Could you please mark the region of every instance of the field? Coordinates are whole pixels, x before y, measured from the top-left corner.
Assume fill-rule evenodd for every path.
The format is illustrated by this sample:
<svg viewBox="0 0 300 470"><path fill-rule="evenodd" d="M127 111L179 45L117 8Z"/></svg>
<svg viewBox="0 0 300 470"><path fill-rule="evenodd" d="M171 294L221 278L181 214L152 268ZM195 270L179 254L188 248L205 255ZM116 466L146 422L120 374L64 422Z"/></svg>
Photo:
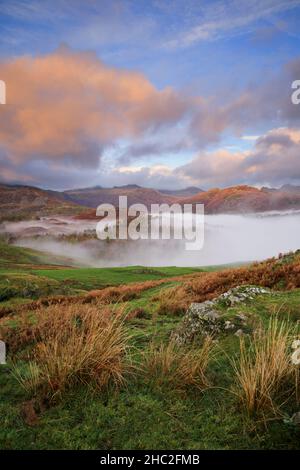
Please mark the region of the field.
<svg viewBox="0 0 300 470"><path fill-rule="evenodd" d="M247 318L247 332L244 336L247 345L255 336L255 331L270 331L273 319L288 326L294 339L298 337L297 327L300 317L299 252L248 267L200 269L180 268L141 268L79 269L45 264L36 253L23 251L22 266L14 247L4 248L2 252L7 264L1 269L0 284L2 294L10 283L11 293L0 302L0 332L8 347L8 362L0 367L0 448L5 449L286 449L299 449L300 430L290 417L299 410L298 377L288 364L278 390L270 390L270 402L251 411L240 398L233 358L239 365L242 355L241 338L224 330L208 344L202 337L181 349L172 345L170 337L182 322L185 310L192 301L210 299L240 284L252 284L252 280L260 279L263 285L273 287L271 292L231 306L221 303L216 307L220 316L228 321L239 316ZM83 363L75 371L76 359L85 350L82 361L93 352L83 340L82 324L86 324L85 333L98 352L97 361L101 362L103 338L118 333L106 347L112 354L100 369L86 370ZM67 373L62 354L77 351L67 360L74 365ZM106 333L98 337L94 327L95 315L98 327ZM277 330L276 342L284 341L283 330ZM60 337L63 324L69 332L69 338ZM43 366L48 363L48 376L43 376ZM54 354L47 363L44 354ZM58 348L55 355L52 346L55 341ZM286 354L292 353L288 342ZM74 337L76 344L68 341ZM88 364L93 368L94 360Z"/></svg>

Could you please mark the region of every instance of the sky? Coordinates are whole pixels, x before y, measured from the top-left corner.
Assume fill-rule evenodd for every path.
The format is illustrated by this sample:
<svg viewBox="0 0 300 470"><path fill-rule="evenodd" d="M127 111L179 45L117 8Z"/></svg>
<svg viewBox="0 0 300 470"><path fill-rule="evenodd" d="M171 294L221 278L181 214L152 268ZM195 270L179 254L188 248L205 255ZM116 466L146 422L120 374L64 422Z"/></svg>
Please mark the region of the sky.
<svg viewBox="0 0 300 470"><path fill-rule="evenodd" d="M131 184L164 189L178 189L193 185L205 189L243 184L278 187L284 184L300 185L300 106L291 102L292 82L300 79L300 0L42 0L0 0L0 79L6 83L6 104L0 104L0 181L7 183L20 183L58 190L99 185L106 187Z"/></svg>

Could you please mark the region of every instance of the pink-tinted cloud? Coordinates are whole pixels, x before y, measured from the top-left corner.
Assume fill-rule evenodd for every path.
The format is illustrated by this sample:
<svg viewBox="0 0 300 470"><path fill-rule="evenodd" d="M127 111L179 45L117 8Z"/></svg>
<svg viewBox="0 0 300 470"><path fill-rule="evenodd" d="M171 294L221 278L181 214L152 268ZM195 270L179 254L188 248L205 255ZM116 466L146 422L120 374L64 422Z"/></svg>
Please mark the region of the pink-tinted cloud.
<svg viewBox="0 0 300 470"><path fill-rule="evenodd" d="M63 159L69 160L74 166L97 167L102 148L121 138L134 138L144 133L179 121L187 109L187 102L170 87L159 91L140 73L108 67L92 53L76 52L64 47L52 54L35 57L22 57L0 63L0 76L7 84L7 105L1 109L0 139L10 160L16 164L27 161L42 159L54 162Z"/></svg>
<svg viewBox="0 0 300 470"><path fill-rule="evenodd" d="M81 178L85 178L84 185L89 185L89 180L106 185L119 181L158 186L158 182L170 187L194 184L206 187L226 185L245 182L254 184L284 182L288 180L299 180L299 143L293 140L292 133L297 132L300 120L300 108L291 103L291 82L300 75L300 59L288 64L271 83L251 87L231 97L216 96L211 98L187 95L169 87L159 90L141 73L107 66L95 54L86 52L75 52L68 48L63 47L51 54L34 57L24 56L0 63L0 76L7 84L7 104L0 107L0 168L2 172L2 179L27 180L35 184L52 185L59 180L59 187L81 184ZM265 134L250 151L233 153L223 149L208 151L205 146L220 141L225 132L240 136L246 131L251 132L259 122L278 129ZM110 173L96 174L104 150L124 139L128 147L121 146L120 155L114 154L115 162L109 162ZM168 162L159 155L179 153L187 149L197 151L197 156L184 165L168 170ZM151 169L151 161L145 168L137 161L154 156L164 166ZM137 172L119 170L118 165L127 165L132 162L138 168Z"/></svg>
<svg viewBox="0 0 300 470"><path fill-rule="evenodd" d="M300 183L300 130L296 128L279 128L268 131L265 135L258 138L252 150L232 152L222 149L215 152L201 152L190 162L176 169L175 172L178 178L182 177L189 178L191 184L199 184L205 187L220 186L227 186L242 183L264 185L273 185L277 186L289 182Z"/></svg>
<svg viewBox="0 0 300 470"><path fill-rule="evenodd" d="M188 163L174 168L164 165L156 165L152 167L122 167L109 174L109 181L113 184L137 183L141 185L156 187L179 188L186 186L196 186L206 189L213 187L224 187L239 184L278 186L288 183L300 184L300 130L295 128L276 128L259 137L251 150L234 152L227 149L221 149L211 152L204 151L200 152Z"/></svg>

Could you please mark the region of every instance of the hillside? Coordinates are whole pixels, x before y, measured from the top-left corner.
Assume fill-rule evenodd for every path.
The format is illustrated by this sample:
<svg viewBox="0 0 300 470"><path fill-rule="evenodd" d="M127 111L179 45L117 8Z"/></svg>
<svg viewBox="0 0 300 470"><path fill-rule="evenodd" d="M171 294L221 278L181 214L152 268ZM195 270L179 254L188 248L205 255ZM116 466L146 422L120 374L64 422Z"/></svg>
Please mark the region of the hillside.
<svg viewBox="0 0 300 470"><path fill-rule="evenodd" d="M296 210L300 209L300 191L298 187L289 185L285 185L278 189L264 187L260 189L245 185L240 185L223 189L216 188L205 191L199 190L199 188L192 187L181 190L157 190L146 188L142 188L136 185L122 186L124 187L104 188L98 187L94 188L70 191L65 192L69 199L79 204L94 208L101 203L105 202L117 205L119 196L123 195L128 197L128 205L136 203L140 203L145 204L148 208L151 204L174 203L201 203L205 204L205 213L237 213L270 211L291 210Z"/></svg>
<svg viewBox="0 0 300 470"><path fill-rule="evenodd" d="M159 191L160 193L178 197L188 197L193 196L201 192L205 192L203 190L197 187L195 187L191 186L193 187L189 187L182 189L177 189L179 190L173 189L175 190L165 189L159 189Z"/></svg>
<svg viewBox="0 0 300 470"><path fill-rule="evenodd" d="M62 214L71 215L79 213L84 209L77 204L71 201L66 200L63 194L55 191L48 191L34 187L17 185L8 185L0 184L0 221L7 220L21 220L56 214L57 215Z"/></svg>
<svg viewBox="0 0 300 470"><path fill-rule="evenodd" d="M143 188L133 185L123 187L105 188L94 188L79 190L71 190L64 192L70 200L78 204L84 205L95 209L100 203L109 203L118 206L119 200L119 196L127 196L128 200L128 205L139 203L146 205L148 208L152 204L172 203L178 200L174 196L160 193L159 191L153 189Z"/></svg>
<svg viewBox="0 0 300 470"><path fill-rule="evenodd" d="M270 190L266 188L259 189L245 185L241 185L223 189L213 189L199 193L193 197L185 198L180 200L181 204L188 203L200 203L205 204L205 213L236 213L255 212L287 210L300 210L300 193L291 191L277 190Z"/></svg>
<svg viewBox="0 0 300 470"><path fill-rule="evenodd" d="M223 189L217 188L199 192L197 188L193 187L180 190L156 190L135 185L131 185L109 188L96 187L70 190L62 192L46 190L29 186L0 184L0 222L6 220L18 220L31 219L53 215L60 215L79 216L79 218L94 218L94 208L103 203L108 203L118 206L120 196L127 196L128 206L137 203L143 204L150 208L151 204L169 204L178 203L182 204L195 203L205 203L205 212L209 214L218 213L236 213L291 210L300 210L300 192L298 187L289 185L284 186L279 189L265 188L259 189L245 185L236 186Z"/></svg>
<svg viewBox="0 0 300 470"><path fill-rule="evenodd" d="M299 410L298 384L299 376L290 359L292 339L299 337L299 252L245 267L214 272L189 272L175 268L151 269L139 267L108 270L91 270L89 279L81 270L35 270L0 274L2 292L0 322L0 337L8 346L8 359L0 378L2 425L0 432L1 449L171 449L299 449L299 426L293 420L294 413ZM199 337L180 346L170 340L187 325L186 308L194 301L201 302L214 298L214 317L203 323L204 332L213 325L221 327L213 333L215 341L198 331ZM237 287L234 296L219 296L230 288L253 281L273 289L266 290L251 286ZM245 363L245 347L247 354L255 350L259 360ZM76 287L89 288L90 282L96 290L90 292L76 291ZM239 380L243 372L246 377L258 377L257 381ZM109 278L115 286L105 288L103 283ZM279 361L281 365L279 378L274 379ZM258 294L245 296L247 289ZM267 380L267 394L261 380ZM252 403L252 389L256 397Z"/></svg>
<svg viewBox="0 0 300 470"><path fill-rule="evenodd" d="M9 244L0 238L0 270L13 269L11 268L23 269L32 268L33 266L37 267L41 267L49 266L49 270L52 267L63 266L71 266L75 263L69 258L40 251L29 248L25 248Z"/></svg>

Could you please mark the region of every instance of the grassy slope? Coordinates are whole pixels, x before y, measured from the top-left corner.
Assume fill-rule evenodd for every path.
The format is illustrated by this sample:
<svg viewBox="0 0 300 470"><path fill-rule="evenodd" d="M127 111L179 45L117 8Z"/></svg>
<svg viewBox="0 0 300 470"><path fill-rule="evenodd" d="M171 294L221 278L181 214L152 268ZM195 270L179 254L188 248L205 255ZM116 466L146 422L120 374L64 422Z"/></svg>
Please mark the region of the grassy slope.
<svg viewBox="0 0 300 470"><path fill-rule="evenodd" d="M70 259L61 256L57 256L36 250L28 248L24 248L8 244L0 240L0 272L13 269L22 269L31 268L34 266L53 265L54 266L66 265L70 265Z"/></svg>
<svg viewBox="0 0 300 470"><path fill-rule="evenodd" d="M9 245L3 242L0 242L0 266L10 266L16 264L20 265L35 264L42 264L41 261L46 256L37 251L26 248L17 247L12 245Z"/></svg>
<svg viewBox="0 0 300 470"><path fill-rule="evenodd" d="M238 339L232 336L220 340L218 347L219 353L209 372L212 387L203 393L192 389L183 394L165 387L155 388L140 377L128 378L127 386L121 390L104 393L95 393L87 387L72 389L60 403L41 412L38 425L28 426L22 415L22 404L30 398L10 373L9 366L0 366L0 448L7 449L150 449L228 449L299 448L300 432L282 419L271 421L266 428L263 423L250 420L238 407L230 389L232 385L232 371L229 365L229 357L238 351ZM37 261L27 250L20 252L13 247L5 252L9 254L12 265L22 260L23 266L18 269L12 266L2 270L0 285L9 278L14 285L22 289L37 282L65 286L72 293L70 286L85 289L100 287L109 284L121 284L164 277L191 273L193 268L157 268L147 269L139 267L99 269L36 269ZM181 318L177 316L157 314L158 301L156 296L162 290L179 282L171 280L168 284L154 287L141 293L137 298L125 304L128 312L140 308L144 310L143 318L133 318L128 324L133 348L132 354L135 359L147 348L150 341L167 342L171 331L175 328ZM274 310L279 310L282 317L290 316L291 321L300 321L300 290L289 291L259 298L246 304L223 312L227 315L240 312L250 315L253 322L265 321ZM16 296L0 304L25 302ZM284 412L290 416L295 410L286 405Z"/></svg>
<svg viewBox="0 0 300 470"><path fill-rule="evenodd" d="M72 449L164 449L168 448L179 449L251 449L274 448L278 449L299 448L299 429L292 427L281 419L269 423L267 428L262 424L248 419L238 407L230 390L231 384L231 373L228 356L237 352L238 339L232 336L220 341L218 358L211 367L210 376L213 387L202 394L192 389L183 395L178 392L164 388L158 389L152 387L140 378L134 380L129 378L127 387L121 391L95 394L83 387L70 392L61 403L43 412L38 425L31 427L25 424L20 413L20 406L28 397L8 372L7 368L2 366L0 370L0 415L2 425L0 431L0 448L43 449L47 448ZM129 310L143 305L147 313L144 318L131 320L130 327L135 356L144 350L151 338L158 342L167 340L170 332L180 319L176 317L154 317L155 303L150 300L159 288L151 290L144 292L140 298L126 304ZM263 297L232 310L251 312L253 321L261 319L266 320L274 308L281 308L281 315L289 314L294 321L300 319L299 303L300 299L300 291L296 290L286 293L276 294L270 297ZM290 415L294 410L286 408L285 411Z"/></svg>
<svg viewBox="0 0 300 470"><path fill-rule="evenodd" d="M133 267L109 268L82 268L74 269L52 270L33 270L36 275L48 277L60 281L67 280L72 282L79 287L80 286L84 289L91 289L109 285L115 285L132 283L165 278L187 274L191 274L200 269L194 268L168 267L160 268L148 268L140 266L131 266Z"/></svg>
<svg viewBox="0 0 300 470"><path fill-rule="evenodd" d="M0 306L8 300L20 303L22 299L35 298L55 294L61 294L65 295L72 294L108 286L155 280L197 272L202 270L195 268L168 267L160 268L147 268L138 266L119 268L69 268L62 265L69 260L61 257L51 256L35 250L9 245L0 241Z"/></svg>

